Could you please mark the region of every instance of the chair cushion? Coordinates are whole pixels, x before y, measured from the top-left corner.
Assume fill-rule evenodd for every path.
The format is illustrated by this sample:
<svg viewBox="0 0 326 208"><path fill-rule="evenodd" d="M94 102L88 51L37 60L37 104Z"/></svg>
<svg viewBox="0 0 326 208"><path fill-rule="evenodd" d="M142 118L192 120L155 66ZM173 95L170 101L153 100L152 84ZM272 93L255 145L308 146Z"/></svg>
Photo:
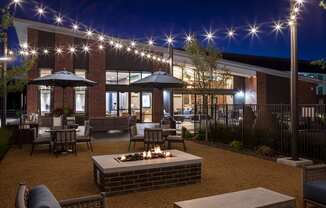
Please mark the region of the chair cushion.
<svg viewBox="0 0 326 208"><path fill-rule="evenodd" d="M326 180L317 180L319 181L314 181L308 182L304 184L304 197L307 199L326 205Z"/></svg>
<svg viewBox="0 0 326 208"><path fill-rule="evenodd" d="M43 185L38 185L40 186L36 186L31 189L29 195L29 208L61 208L60 204L59 203L53 195L48 189L47 187Z"/></svg>
<svg viewBox="0 0 326 208"><path fill-rule="evenodd" d="M144 136L140 135L137 135L133 137L130 139L133 141L144 141Z"/></svg>
<svg viewBox="0 0 326 208"><path fill-rule="evenodd" d="M173 135L171 135L167 137L167 141L175 141L179 142L180 140L180 142L184 140L183 139L181 136Z"/></svg>

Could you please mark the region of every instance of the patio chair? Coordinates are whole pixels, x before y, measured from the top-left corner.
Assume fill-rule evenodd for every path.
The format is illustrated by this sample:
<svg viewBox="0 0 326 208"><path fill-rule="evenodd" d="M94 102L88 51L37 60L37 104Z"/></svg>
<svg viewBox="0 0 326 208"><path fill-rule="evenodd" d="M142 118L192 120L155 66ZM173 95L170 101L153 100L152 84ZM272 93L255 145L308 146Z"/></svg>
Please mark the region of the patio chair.
<svg viewBox="0 0 326 208"><path fill-rule="evenodd" d="M63 116L58 116L60 117L53 117L52 122L52 127L54 128L58 128L63 126L62 117Z"/></svg>
<svg viewBox="0 0 326 208"><path fill-rule="evenodd" d="M38 136L37 129L35 128L31 128L32 131L33 129L33 136L34 134L33 138L31 151L30 155L32 156L32 155L34 151L35 146L46 145L50 146L49 147L49 153L51 153L52 147L52 142L51 137L47 137L43 136L42 137Z"/></svg>
<svg viewBox="0 0 326 208"><path fill-rule="evenodd" d="M184 148L184 151L187 151L185 141L185 136L187 129L184 127L182 127L182 132L181 136L175 135L169 135L167 138L168 148L171 149L171 144L174 143L182 143Z"/></svg>
<svg viewBox="0 0 326 208"><path fill-rule="evenodd" d="M76 129L78 128L78 124L76 122L76 117L72 116L68 117L66 117L66 124L67 128Z"/></svg>
<svg viewBox="0 0 326 208"><path fill-rule="evenodd" d="M43 207L60 208L107 208L107 204L104 192L100 195L95 195L77 198L59 201L56 199L46 186L42 185L37 186L30 188L26 184L21 183L18 188L16 196L15 204L15 208L39 208Z"/></svg>
<svg viewBox="0 0 326 208"><path fill-rule="evenodd" d="M136 145L137 141L139 143L144 143L144 136L138 134L137 129L138 128L134 125L132 125L131 127L130 125L129 131L130 143L129 141L128 151L130 152L131 143L133 143L133 149L135 150Z"/></svg>
<svg viewBox="0 0 326 208"><path fill-rule="evenodd" d="M63 130L59 130L55 132L55 135L53 145L53 149L55 152L57 157L58 155L58 153L63 151L67 151L67 148L72 148L72 150L77 156L77 145L76 134L76 130L74 129L65 129Z"/></svg>
<svg viewBox="0 0 326 208"><path fill-rule="evenodd" d="M304 208L308 207L308 205L311 205L323 208L326 208L326 164L321 164L323 165L316 165L304 167L302 170L301 190L302 194Z"/></svg>
<svg viewBox="0 0 326 208"><path fill-rule="evenodd" d="M92 126L91 128L90 123L89 121L85 121L84 124L84 135L82 136L78 136L77 139L77 144L80 143L86 143L88 149L92 151L90 152L93 152L92 139Z"/></svg>
<svg viewBox="0 0 326 208"><path fill-rule="evenodd" d="M165 141L163 135L162 129L160 128L146 128L144 131L144 144L147 150L156 146L164 147Z"/></svg>

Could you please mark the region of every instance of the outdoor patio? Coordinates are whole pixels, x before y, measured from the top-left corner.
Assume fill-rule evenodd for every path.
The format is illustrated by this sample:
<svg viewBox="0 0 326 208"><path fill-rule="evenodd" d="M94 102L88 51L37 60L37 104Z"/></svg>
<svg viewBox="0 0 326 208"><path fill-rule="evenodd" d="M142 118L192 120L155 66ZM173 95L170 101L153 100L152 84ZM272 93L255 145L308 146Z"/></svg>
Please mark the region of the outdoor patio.
<svg viewBox="0 0 326 208"><path fill-rule="evenodd" d="M108 205L113 208L138 207L168 207L172 208L174 202L247 189L257 187L263 187L298 198L300 169L281 165L268 161L199 144L189 141L187 144L188 152L198 156L203 157L203 172L201 183L174 188L166 188L153 191L140 192L116 196L108 197ZM46 184L58 199L63 199L100 193L93 179L92 163L91 158L92 155L98 155L120 153L126 153L128 150L128 141L123 139L121 140L113 139L94 143L94 153L92 154L87 150L85 145L78 145L78 156L70 154L66 155L61 155L57 158L47 153L47 150L41 151L37 151L31 156L29 155L31 147L26 145L22 149L12 148L0 164L0 195L1 207L7 208L14 207L14 201L17 187L20 182L24 182L31 186L39 184ZM143 150L141 145L138 145L139 151ZM182 150L182 145L177 147Z"/></svg>

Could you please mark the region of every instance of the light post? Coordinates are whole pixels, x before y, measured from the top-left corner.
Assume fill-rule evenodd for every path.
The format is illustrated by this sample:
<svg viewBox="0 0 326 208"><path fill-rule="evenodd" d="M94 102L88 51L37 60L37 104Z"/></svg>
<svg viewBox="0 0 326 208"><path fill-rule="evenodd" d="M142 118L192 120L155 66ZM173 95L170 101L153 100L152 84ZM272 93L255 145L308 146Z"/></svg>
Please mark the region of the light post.
<svg viewBox="0 0 326 208"><path fill-rule="evenodd" d="M3 65L1 76L3 80L2 93L2 103L1 122L1 127L5 127L6 125L7 104L7 83L6 79L7 75L7 63L10 59L8 57L8 46L7 48L8 40L7 34L6 30L3 34L3 54L4 56L2 61L1 61Z"/></svg>
<svg viewBox="0 0 326 208"><path fill-rule="evenodd" d="M294 12L294 10L296 7L297 0L290 0L291 2L291 6L290 23L289 21L290 29L291 51L291 87L290 91L291 109L291 155L293 160L298 160L297 143L297 131L298 121L297 100L297 92L298 70L298 43L297 36L298 34L297 27L298 29L296 15Z"/></svg>

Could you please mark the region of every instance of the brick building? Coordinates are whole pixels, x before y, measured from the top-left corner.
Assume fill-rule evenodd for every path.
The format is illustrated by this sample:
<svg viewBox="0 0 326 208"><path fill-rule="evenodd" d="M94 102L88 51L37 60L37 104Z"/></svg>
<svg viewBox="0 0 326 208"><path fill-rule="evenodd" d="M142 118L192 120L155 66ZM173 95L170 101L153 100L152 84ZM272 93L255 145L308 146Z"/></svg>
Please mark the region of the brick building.
<svg viewBox="0 0 326 208"><path fill-rule="evenodd" d="M28 74L28 79L31 79L65 69L85 77L98 83L95 87L67 89L65 93L65 107L72 109L75 113L89 118L110 116L115 117L133 115L141 122L157 122L161 120L162 112L177 114L196 114L196 106L202 104L204 96L208 96L208 104L270 104L289 103L289 71L277 70L277 66L272 68L259 64L254 64L240 60L229 54L225 54L224 58L217 63L221 68L227 69L232 76L223 87L207 90L197 89L190 86L196 81L190 58L181 50L174 50L174 66L172 72L167 64L138 57L123 50L117 50L113 47L108 46L103 50L99 50L97 41L90 38L85 38L85 34L61 27L20 19L15 19L15 26L20 43L27 43L32 48L45 48L49 49L49 54L45 55L41 53L38 56L37 62L33 68ZM28 113L37 113L44 115L51 113L54 109L62 108L62 89L36 86L28 86L26 93L26 104ZM145 77L158 70L164 70L183 80L189 84L189 88L162 91L154 88L140 89L128 86L133 82ZM320 81L311 78L300 77L298 95L299 103L311 104L317 102L315 87ZM59 47L66 48L73 46L80 46L86 43L90 49L89 54L77 49L76 54L56 54L54 49ZM153 51L160 57L168 59L169 55L167 48L159 47L154 47ZM121 40L122 43L127 43L127 40Z"/></svg>

